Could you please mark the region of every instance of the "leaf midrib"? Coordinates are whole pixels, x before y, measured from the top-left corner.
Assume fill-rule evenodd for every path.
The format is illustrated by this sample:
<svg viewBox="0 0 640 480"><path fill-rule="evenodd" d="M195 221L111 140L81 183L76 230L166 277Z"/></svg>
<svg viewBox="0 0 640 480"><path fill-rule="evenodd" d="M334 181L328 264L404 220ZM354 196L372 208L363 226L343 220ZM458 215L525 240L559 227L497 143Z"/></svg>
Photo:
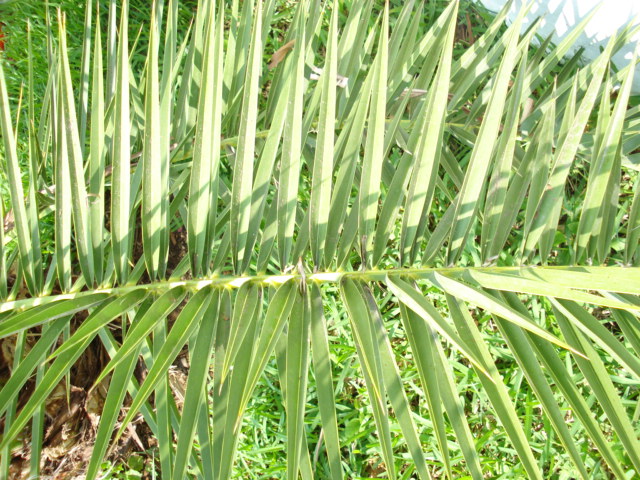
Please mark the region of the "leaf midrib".
<svg viewBox="0 0 640 480"><path fill-rule="evenodd" d="M236 289L248 282L255 283L264 286L278 286L291 280L318 283L316 284L338 283L345 278L357 279L364 282L384 281L388 277L402 277L415 280L427 279L437 273L455 277L464 272L477 272L499 274L509 274L547 270L565 270L569 271L582 268L588 268L589 272L597 271L601 272L621 269L636 271L640 279L640 267L563 265L555 266L495 266L473 267L422 267L390 269L378 269L347 271L326 271L309 274L297 272L275 274L237 275L216 275L185 280L171 279L144 284L127 285L116 287L100 288L71 293L52 295L14 300L0 304L0 313L11 311L17 312L63 300L75 299L98 293L105 293L113 295L122 295L133 291L142 289L150 293L160 294L177 287L183 287L192 292L196 292L206 287ZM580 291L585 288L575 287Z"/></svg>

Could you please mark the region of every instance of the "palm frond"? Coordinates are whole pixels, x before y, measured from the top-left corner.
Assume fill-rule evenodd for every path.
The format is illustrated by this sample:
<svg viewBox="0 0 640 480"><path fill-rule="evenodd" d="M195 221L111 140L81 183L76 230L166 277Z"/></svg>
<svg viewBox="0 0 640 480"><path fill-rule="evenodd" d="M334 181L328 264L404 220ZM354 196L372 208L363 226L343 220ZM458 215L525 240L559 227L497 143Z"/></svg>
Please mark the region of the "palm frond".
<svg viewBox="0 0 640 480"><path fill-rule="evenodd" d="M351 448L341 416L347 400L334 352L339 342L347 343L367 394L360 406L375 426L377 443L365 454L378 458L379 474L389 478L484 477L497 434L509 448L500 459L522 477L628 478L640 470L640 448L634 411L640 378L640 269L640 199L637 160L638 108L629 107L634 68L612 69L610 57L637 32L631 27L614 36L598 59L582 68L563 59L589 20L584 20L562 43L533 46L537 23L521 36L522 13L510 27L502 28L506 7L473 45L461 52L456 37L459 1L452 1L437 19L423 22L424 2L410 1L395 9L369 0L342 2L298 1L286 37L275 39L276 1L201 1L188 33L178 31L179 1L152 3L146 57L141 61L129 39L129 4L109 2L106 36L99 2L87 1L79 85L74 85L64 15L59 13L57 36L50 36L49 82L39 115L28 101L28 128L15 118L21 109L6 91L6 61L0 61L0 124L6 191L0 213L12 212L13 223L0 230L0 340L17 342L10 377L0 390L0 413L3 419L1 479L9 474L11 450L31 421L31 474L38 474L43 438L43 404L93 345L100 344L109 358L92 380L94 389L108 384L86 478L97 478L104 456L140 414L157 440L162 478L250 476L235 460L248 428L242 421L261 381L276 374L286 417L286 478L351 478L358 474L344 453ZM167 372L185 351L191 365L182 401L175 398ZM556 464L545 456L532 433L532 417L568 455ZM44 222L54 223L53 256L41 247ZM272 69L265 68L273 49L288 46ZM539 413L520 406L522 384ZM467 416L476 409L492 413L485 425ZM27 400L17 400L33 374L38 378ZM17 147L22 137L29 146L26 154ZM24 338L38 331L33 344Z"/></svg>

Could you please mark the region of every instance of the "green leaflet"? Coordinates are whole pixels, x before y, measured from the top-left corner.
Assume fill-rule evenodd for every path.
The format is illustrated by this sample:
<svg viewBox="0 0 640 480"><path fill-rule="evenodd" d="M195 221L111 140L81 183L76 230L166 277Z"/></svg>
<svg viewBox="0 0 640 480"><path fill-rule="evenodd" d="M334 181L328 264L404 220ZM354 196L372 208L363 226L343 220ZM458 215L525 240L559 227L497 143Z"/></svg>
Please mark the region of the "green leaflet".
<svg viewBox="0 0 640 480"><path fill-rule="evenodd" d="M297 21L295 27L297 47L295 45L288 61L292 66L287 72L290 76L288 83L289 92L282 92L288 96L287 111L285 119L282 152L279 173L279 187L277 193L277 241L280 264L283 269L294 263L295 259L290 258L292 248L296 214L298 201L297 197L300 176L302 151L302 119L304 84L304 50L302 46L305 33L303 10L306 4L304 0L300 3L296 17Z"/></svg>
<svg viewBox="0 0 640 480"><path fill-rule="evenodd" d="M337 47L337 27L338 17L337 8L333 8L332 12L326 63L321 77L322 83L318 82L318 88L322 88L322 93L319 120L318 145L314 159L310 206L310 244L315 266L318 270L324 266L324 250L326 239L330 206L332 174L334 159L334 136L336 109Z"/></svg>
<svg viewBox="0 0 640 480"><path fill-rule="evenodd" d="M260 72L262 46L260 38L262 0L257 0L256 18L254 26L245 81L239 135L244 140L240 144L235 158L234 167L230 223L232 256L237 273L245 256L250 254L245 249L247 238L248 224L250 217L252 181L253 177L257 107L258 83Z"/></svg>
<svg viewBox="0 0 640 480"><path fill-rule="evenodd" d="M128 262L129 249L132 241L129 223L130 217L130 183L131 177L130 170L131 166L130 137L131 130L130 115L130 93L129 70L128 41L128 2L125 0L122 5L117 52L115 90L113 94L114 110L114 132L112 141L111 156L113 165L111 199L111 239L116 277L121 285L126 282L130 268Z"/></svg>
<svg viewBox="0 0 640 480"><path fill-rule="evenodd" d="M362 257L362 262L366 265L370 265L374 239L373 236L377 212L383 156L384 134L384 124L386 108L386 84L388 63L388 28L389 16L388 5L386 2L378 43L378 52L374 64L370 107L368 121L369 126L365 148L359 192L358 243Z"/></svg>

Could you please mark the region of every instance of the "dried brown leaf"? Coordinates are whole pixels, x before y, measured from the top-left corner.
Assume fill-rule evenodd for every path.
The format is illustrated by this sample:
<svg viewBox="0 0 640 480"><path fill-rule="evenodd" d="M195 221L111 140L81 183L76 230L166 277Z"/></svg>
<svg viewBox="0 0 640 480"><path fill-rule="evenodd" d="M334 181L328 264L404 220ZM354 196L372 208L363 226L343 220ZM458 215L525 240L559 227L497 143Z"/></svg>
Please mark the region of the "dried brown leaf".
<svg viewBox="0 0 640 480"><path fill-rule="evenodd" d="M271 69L275 68L279 63L283 61L286 56L293 48L295 44L295 39L286 43L275 52L272 56L268 65L268 68Z"/></svg>

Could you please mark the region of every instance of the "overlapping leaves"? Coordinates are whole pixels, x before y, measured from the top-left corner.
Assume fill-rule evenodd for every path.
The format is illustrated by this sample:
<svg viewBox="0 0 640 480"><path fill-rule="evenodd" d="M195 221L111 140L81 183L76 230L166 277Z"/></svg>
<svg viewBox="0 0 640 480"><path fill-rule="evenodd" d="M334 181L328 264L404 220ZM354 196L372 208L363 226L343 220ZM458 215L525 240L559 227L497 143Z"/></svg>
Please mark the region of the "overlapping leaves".
<svg viewBox="0 0 640 480"><path fill-rule="evenodd" d="M188 469L205 479L230 477L244 415L256 386L274 353L287 417L287 478L322 476L311 462L307 436L307 387L313 370L328 478L346 477L329 330L336 319L327 317L322 303L336 302L347 316L379 441L376 446L388 477L469 474L476 480L484 477L476 436L481 426L468 421L453 366L470 368L528 478L543 478L547 473L528 441L526 424L498 367L492 342L499 341L531 386L548 426L571 458L570 476L590 478L603 468L619 479L640 471L640 447L632 418L608 369L614 364L635 389L640 375L638 318L640 286L640 194L637 185L637 108L627 108L634 69L611 70L609 57L635 33L633 27L619 33L595 61L579 70L562 59L585 24L556 46L531 47L535 26L521 36L522 14L504 30L505 8L477 41L461 53L455 35L459 4L453 1L425 28L424 4L410 0L397 10L370 0L345 3L304 0L297 4L273 72L266 69L268 40L279 2L200 0L195 20L186 36L177 30L178 0L153 2L147 56L143 66L130 56L126 2L109 1L108 37L103 44L99 3L88 0L83 51L92 59L82 64L81 84L72 84L63 14L50 44L50 75L42 116L30 111L27 131L15 122L0 63L0 120L11 211L16 225L2 234L0 264L0 338L17 337L12 377L0 391L2 473L7 472L12 443L31 420L33 455L39 455L44 401L96 338L111 358L95 382L110 382L87 475L95 479L103 457L137 415L142 415L158 440L162 478L184 478ZM431 420L437 451L429 451L389 334L390 321L399 326L422 385L421 410ZM186 347L191 364L182 407L177 406L166 375L171 364ZM39 221L55 213L55 252L50 259L42 252ZM37 385L25 404L18 405L18 392L35 372ZM24 162L16 147L18 135L29 136L29 158ZM608 311L622 333L605 326L593 308ZM141 357L148 371L141 384L132 372ZM586 172L584 192L565 188ZM621 196L621 177L636 183L633 192ZM563 202L574 204L573 223L563 217ZM40 337L27 351L26 332L38 330ZM73 332L69 324L80 311L89 313ZM579 427L570 429L564 420L569 410ZM530 307L531 298L543 305L546 316ZM185 256L175 242L186 243ZM582 447L585 437L595 450Z"/></svg>

